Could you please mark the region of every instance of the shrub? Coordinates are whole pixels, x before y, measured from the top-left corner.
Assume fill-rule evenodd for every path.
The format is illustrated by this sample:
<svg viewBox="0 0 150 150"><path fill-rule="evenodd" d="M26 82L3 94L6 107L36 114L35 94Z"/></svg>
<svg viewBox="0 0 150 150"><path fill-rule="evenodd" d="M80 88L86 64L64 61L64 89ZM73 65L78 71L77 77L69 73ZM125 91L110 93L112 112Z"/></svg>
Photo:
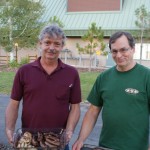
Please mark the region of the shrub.
<svg viewBox="0 0 150 150"><path fill-rule="evenodd" d="M25 64L28 64L30 60L29 59L28 57L24 57L22 58L21 59L21 60L19 64L19 66L21 66Z"/></svg>
<svg viewBox="0 0 150 150"><path fill-rule="evenodd" d="M14 68L19 67L19 64L15 61L17 60L11 60L13 61L9 61L8 65L10 66L8 67Z"/></svg>

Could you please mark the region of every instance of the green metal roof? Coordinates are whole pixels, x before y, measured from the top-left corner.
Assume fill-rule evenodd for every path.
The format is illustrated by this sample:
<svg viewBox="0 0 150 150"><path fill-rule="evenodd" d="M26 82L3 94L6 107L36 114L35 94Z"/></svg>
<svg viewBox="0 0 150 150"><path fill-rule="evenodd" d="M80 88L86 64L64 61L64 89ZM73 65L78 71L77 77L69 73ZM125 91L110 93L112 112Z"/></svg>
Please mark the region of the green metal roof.
<svg viewBox="0 0 150 150"><path fill-rule="evenodd" d="M67 0L41 0L46 8L46 10L42 18L43 21L48 21L51 17L56 16L61 20L64 25L64 29L67 36L82 36L86 31L92 22L94 22L104 30L104 34L105 36L109 36L115 31L120 30L124 30L128 31L133 30L138 30L138 27L136 27L135 22L136 18L135 14L135 10L141 6L141 5L145 5L145 6L150 13L150 0L122 0L123 3L121 11L114 11L108 12L110 11L90 12L70 12L72 13L67 12Z"/></svg>

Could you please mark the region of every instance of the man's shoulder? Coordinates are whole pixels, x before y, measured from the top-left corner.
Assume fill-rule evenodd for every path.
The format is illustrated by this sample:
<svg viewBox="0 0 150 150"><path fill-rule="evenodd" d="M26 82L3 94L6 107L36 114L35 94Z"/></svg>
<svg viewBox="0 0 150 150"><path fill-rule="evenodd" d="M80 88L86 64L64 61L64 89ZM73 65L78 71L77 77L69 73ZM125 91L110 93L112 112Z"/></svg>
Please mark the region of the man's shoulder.
<svg viewBox="0 0 150 150"><path fill-rule="evenodd" d="M150 73L150 68L147 67L143 65L139 64L137 64L138 71L145 73Z"/></svg>
<svg viewBox="0 0 150 150"><path fill-rule="evenodd" d="M77 69L75 66L73 66L68 64L64 64L64 68L68 69L66 70L75 71L76 73Z"/></svg>
<svg viewBox="0 0 150 150"><path fill-rule="evenodd" d="M104 81L109 78L113 76L114 75L115 67L116 66L112 67L102 72L97 76L97 80L103 80Z"/></svg>
<svg viewBox="0 0 150 150"><path fill-rule="evenodd" d="M31 62L26 64L25 64L21 66L18 70L21 71L25 71L31 69L33 68L31 67L37 66L35 62Z"/></svg>
<svg viewBox="0 0 150 150"><path fill-rule="evenodd" d="M115 66L112 67L102 72L101 75L105 75L110 74L110 73L115 71Z"/></svg>

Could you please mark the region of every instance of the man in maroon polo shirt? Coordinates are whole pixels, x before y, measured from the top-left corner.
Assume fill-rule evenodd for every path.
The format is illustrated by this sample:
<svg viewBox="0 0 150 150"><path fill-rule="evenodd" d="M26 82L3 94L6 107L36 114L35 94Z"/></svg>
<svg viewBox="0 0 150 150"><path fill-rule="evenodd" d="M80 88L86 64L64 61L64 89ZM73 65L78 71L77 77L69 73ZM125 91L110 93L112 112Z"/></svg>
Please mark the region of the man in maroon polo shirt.
<svg viewBox="0 0 150 150"><path fill-rule="evenodd" d="M20 101L23 100L22 117L22 128L29 128L33 129L38 128L62 128L66 129L68 137L67 137L69 141L79 119L80 113L80 108L79 104L81 101L81 96L80 81L79 76L77 70L73 67L63 63L58 57L60 53L63 48L66 38L63 31L58 26L54 25L44 27L39 36L39 43L41 56L35 61L31 63L25 65L20 68L16 74L12 88L11 99L7 107L6 112L6 132L9 142L12 143L13 139L13 134L15 130L15 126L18 115L18 112Z"/></svg>

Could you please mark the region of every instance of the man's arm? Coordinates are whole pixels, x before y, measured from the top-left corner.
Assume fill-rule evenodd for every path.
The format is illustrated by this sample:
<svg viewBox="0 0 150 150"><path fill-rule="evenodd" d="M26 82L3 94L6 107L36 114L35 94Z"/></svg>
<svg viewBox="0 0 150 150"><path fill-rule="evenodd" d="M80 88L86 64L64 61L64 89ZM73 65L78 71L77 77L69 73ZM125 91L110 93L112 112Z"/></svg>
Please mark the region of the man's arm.
<svg viewBox="0 0 150 150"><path fill-rule="evenodd" d="M18 117L19 101L13 100L11 99L6 109L5 118L5 128L7 137L10 144L13 142L13 135L15 128L16 121Z"/></svg>
<svg viewBox="0 0 150 150"><path fill-rule="evenodd" d="M80 116L80 104L79 103L77 104L71 104L71 108L68 119L66 129L66 138L67 142L69 142L71 138L75 128L79 120Z"/></svg>
<svg viewBox="0 0 150 150"><path fill-rule="evenodd" d="M98 117L99 113L101 109L100 107L97 107L91 104L91 105L85 115L83 120L82 125L79 136L77 140L74 144L72 148L72 150L80 150L83 145L84 142L89 135L92 131L94 127Z"/></svg>

